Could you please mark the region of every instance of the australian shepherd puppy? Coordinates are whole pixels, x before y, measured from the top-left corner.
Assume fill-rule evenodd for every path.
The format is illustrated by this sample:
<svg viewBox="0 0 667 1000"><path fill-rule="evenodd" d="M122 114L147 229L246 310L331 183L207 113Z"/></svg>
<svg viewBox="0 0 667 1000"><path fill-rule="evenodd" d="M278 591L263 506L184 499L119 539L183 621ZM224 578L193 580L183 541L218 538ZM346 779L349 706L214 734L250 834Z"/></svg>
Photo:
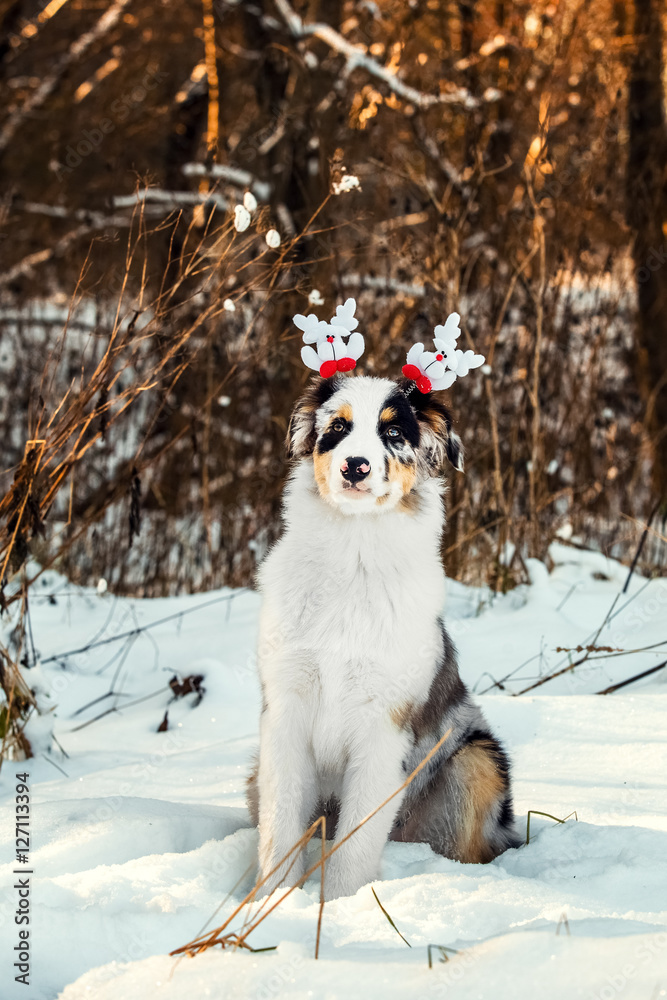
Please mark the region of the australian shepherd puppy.
<svg viewBox="0 0 667 1000"><path fill-rule="evenodd" d="M507 757L460 678L455 649L441 619L446 585L439 551L444 522L442 467L446 459L459 470L463 467L462 446L444 406L416 390L406 395L409 384L358 375L315 381L295 407L288 431L288 448L295 465L287 486L284 510L285 531L260 568L262 602L258 659L262 692L259 759L248 781L248 804L253 821L259 825L261 876L269 874L319 814L327 817L327 836L339 841L400 786L449 728L452 734L411 784L342 845L326 864L326 899L353 894L364 884L379 877L382 851L387 839L429 843L434 851L463 862L488 862L509 847L517 846ZM268 889L296 883L305 871L303 854L288 873L285 863L268 883Z"/></svg>

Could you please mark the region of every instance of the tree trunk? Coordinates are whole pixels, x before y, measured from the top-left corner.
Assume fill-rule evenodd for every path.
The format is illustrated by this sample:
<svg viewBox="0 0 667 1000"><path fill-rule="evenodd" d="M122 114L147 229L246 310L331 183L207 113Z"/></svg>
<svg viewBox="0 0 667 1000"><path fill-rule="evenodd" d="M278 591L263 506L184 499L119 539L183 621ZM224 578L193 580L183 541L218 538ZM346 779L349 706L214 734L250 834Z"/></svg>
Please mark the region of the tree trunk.
<svg viewBox="0 0 667 1000"><path fill-rule="evenodd" d="M634 27L635 53L631 67L628 108L629 118L629 150L627 170L628 221L635 234L633 251L638 299L637 335L639 376L647 407L647 423L652 440L654 467L653 482L658 497L667 497L667 133L663 84L661 0L634 0L635 20Z"/></svg>

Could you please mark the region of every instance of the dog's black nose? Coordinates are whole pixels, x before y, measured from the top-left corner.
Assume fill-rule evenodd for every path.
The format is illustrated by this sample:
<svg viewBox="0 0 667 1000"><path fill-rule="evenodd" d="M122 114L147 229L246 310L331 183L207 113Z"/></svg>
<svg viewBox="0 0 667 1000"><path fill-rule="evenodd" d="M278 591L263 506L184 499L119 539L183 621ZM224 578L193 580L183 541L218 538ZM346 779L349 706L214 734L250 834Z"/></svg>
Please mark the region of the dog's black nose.
<svg viewBox="0 0 667 1000"><path fill-rule="evenodd" d="M361 481L367 477L371 470L370 464L366 458L362 457L349 457L341 463L341 472L344 478L353 484Z"/></svg>

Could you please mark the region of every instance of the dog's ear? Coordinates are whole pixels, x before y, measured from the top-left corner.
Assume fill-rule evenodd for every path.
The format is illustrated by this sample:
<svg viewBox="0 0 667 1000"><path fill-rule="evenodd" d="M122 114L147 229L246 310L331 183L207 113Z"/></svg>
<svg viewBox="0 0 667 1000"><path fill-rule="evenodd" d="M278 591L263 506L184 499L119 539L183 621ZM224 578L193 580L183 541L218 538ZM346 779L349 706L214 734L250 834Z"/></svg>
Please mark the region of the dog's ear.
<svg viewBox="0 0 667 1000"><path fill-rule="evenodd" d="M318 410L333 394L339 387L339 380L334 377L329 379L317 378L310 382L305 392L296 403L290 418L287 434L286 443L288 458L301 459L313 453L316 441L316 415Z"/></svg>
<svg viewBox="0 0 667 1000"><path fill-rule="evenodd" d="M416 413L420 430L420 447L431 470L436 475L442 471L446 458L457 471L464 471L464 451L461 439L452 429L451 415L446 407L435 399L432 393L424 394L415 389L410 394L409 399Z"/></svg>

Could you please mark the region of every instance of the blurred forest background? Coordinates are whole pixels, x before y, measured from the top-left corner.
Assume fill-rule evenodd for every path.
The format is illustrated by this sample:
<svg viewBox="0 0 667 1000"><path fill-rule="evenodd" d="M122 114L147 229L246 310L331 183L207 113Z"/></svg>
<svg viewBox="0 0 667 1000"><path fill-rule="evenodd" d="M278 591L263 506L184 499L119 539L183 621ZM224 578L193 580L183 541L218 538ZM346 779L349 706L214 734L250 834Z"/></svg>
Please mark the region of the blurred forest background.
<svg viewBox="0 0 667 1000"><path fill-rule="evenodd" d="M630 561L649 517L653 527L639 558L642 568L664 573L667 470L667 235L666 13L663 0L408 0L180 0L0 0L0 445L3 582L24 565L28 554L86 584L104 578L115 591L150 595L251 582L258 561L279 531L280 494L287 470L283 444L290 408L308 379L292 314L314 311L327 320L345 297L355 295L367 348L360 370L397 376L408 348L456 308L461 314L465 341L487 357L490 370L456 383L448 398L467 452L466 475L451 473L444 555L449 575L505 590L523 579L525 556L543 557L556 535ZM252 209L250 225L234 224L245 196Z"/></svg>

